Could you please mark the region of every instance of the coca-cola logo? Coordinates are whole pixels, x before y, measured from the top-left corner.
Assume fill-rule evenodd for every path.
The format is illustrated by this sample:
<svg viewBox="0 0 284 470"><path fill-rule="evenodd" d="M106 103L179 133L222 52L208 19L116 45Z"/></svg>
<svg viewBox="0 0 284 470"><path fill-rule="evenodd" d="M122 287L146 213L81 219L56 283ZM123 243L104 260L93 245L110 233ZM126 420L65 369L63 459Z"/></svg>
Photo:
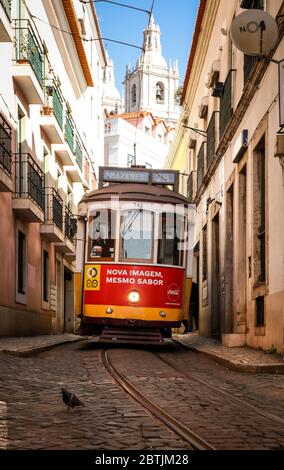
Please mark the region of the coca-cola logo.
<svg viewBox="0 0 284 470"><path fill-rule="evenodd" d="M167 291L167 295L168 299L174 302L178 301L180 296L180 289L178 285L176 284L172 284L168 287Z"/></svg>

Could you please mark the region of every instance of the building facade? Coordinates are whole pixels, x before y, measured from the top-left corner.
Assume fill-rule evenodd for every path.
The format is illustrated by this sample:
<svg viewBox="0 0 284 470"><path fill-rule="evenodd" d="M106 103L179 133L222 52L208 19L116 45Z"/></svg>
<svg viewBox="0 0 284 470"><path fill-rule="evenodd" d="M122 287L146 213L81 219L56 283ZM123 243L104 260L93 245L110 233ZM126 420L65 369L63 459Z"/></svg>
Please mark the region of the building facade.
<svg viewBox="0 0 284 470"><path fill-rule="evenodd" d="M133 69L127 65L124 86L125 112L150 111L153 115L166 121L169 127L175 127L179 117L179 104L176 98L176 92L179 86L179 74L177 60L172 64L168 65L162 54L160 34L160 28L155 22L152 16L150 21L144 32L144 41L143 46L144 50L139 57L135 68Z"/></svg>
<svg viewBox="0 0 284 470"><path fill-rule="evenodd" d="M155 119L152 113L144 111L138 112L126 113L119 115L111 115L105 121L105 166L113 166L128 167L132 165L142 165L151 168L162 168L172 140L173 139L174 129L168 128L166 122L160 119Z"/></svg>
<svg viewBox="0 0 284 470"><path fill-rule="evenodd" d="M55 332L73 331L77 320L74 315L75 245L81 241L76 239L76 207L83 194L95 186L95 169L103 159L102 71L106 64L106 59L95 10L91 3L84 5L78 0L0 0L0 51L2 72L0 78L0 260L1 264L0 281L0 332L1 336L40 334ZM94 41L83 41L86 36Z"/></svg>
<svg viewBox="0 0 284 470"><path fill-rule="evenodd" d="M283 135L280 135L278 67L275 62L245 55L231 43L230 28L234 17L250 8L263 9L276 19L280 37L268 56L275 61L284 60L283 26L284 2L280 0L245 0L228 2L224 0L201 0L187 70L182 99L183 109L178 128L166 165L175 168L178 164L184 173L189 201L196 203L195 266L195 279L199 287L199 330L201 335L221 337L224 345L231 346L244 345L284 353L284 249L283 245L284 211Z"/></svg>

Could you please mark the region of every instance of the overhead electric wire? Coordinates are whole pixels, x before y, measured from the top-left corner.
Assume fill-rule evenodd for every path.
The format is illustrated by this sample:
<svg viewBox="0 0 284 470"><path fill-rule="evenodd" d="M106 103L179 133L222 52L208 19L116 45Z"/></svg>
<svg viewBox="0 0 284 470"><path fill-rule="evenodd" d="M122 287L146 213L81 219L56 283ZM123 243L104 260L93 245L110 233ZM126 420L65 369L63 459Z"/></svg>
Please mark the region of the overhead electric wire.
<svg viewBox="0 0 284 470"><path fill-rule="evenodd" d="M57 26L46 21L31 13L30 14L31 18L35 19L44 23L53 28L62 32L66 34L68 34L75 38L78 38L85 42L90 42L103 40L116 43L127 46L142 50L144 49L139 46L121 41L108 38L104 37L96 38L84 38L84 37L80 35L76 35L71 32L58 27Z"/></svg>
<svg viewBox="0 0 284 470"><path fill-rule="evenodd" d="M84 4L93 3L108 3L123 7L139 11L144 12L148 14L150 14L150 11L137 7L132 6L127 4L124 4L117 2L109 0L80 0L80 2Z"/></svg>

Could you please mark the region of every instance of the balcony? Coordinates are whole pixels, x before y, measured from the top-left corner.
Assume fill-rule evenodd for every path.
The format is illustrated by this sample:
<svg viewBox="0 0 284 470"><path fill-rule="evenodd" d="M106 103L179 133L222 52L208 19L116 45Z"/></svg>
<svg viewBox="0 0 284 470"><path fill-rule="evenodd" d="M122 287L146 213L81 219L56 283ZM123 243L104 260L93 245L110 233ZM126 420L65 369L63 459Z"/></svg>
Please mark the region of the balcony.
<svg viewBox="0 0 284 470"><path fill-rule="evenodd" d="M13 34L11 22L11 0L0 0L0 42L12 42L13 38Z"/></svg>
<svg viewBox="0 0 284 470"><path fill-rule="evenodd" d="M77 220L72 213L68 207L65 207L64 222L64 239L63 243L57 243L56 248L71 259L75 259L75 254L76 250L75 243L75 238L77 230Z"/></svg>
<svg viewBox="0 0 284 470"><path fill-rule="evenodd" d="M44 224L42 224L40 228L41 236L51 242L64 242L63 225L63 202L57 191L53 188L45 188L45 211Z"/></svg>
<svg viewBox="0 0 284 470"><path fill-rule="evenodd" d="M69 173L70 177L73 182L79 182L84 183L83 166L83 151L78 139L76 137L75 156L75 164L72 165L74 166L69 166L65 167L66 173Z"/></svg>
<svg viewBox="0 0 284 470"><path fill-rule="evenodd" d="M63 125L63 98L59 89L56 85L55 81L53 80L45 83L45 103L41 110L40 125L44 131L48 138L51 144L61 144L64 142Z"/></svg>
<svg viewBox="0 0 284 470"><path fill-rule="evenodd" d="M13 69L13 76L14 80L26 98L29 104L44 104L44 95L43 91L44 79L44 50L41 41L37 36L29 20L20 19L15 21L15 57Z"/></svg>
<svg viewBox="0 0 284 470"><path fill-rule="evenodd" d="M74 166L75 162L75 150L74 146L75 138L75 130L74 126L73 121L70 114L66 112L64 119L64 125L62 120L62 124L64 131L64 138L63 143L54 145L53 148L55 152L58 156L64 166L66 166L68 172L69 167L75 170Z"/></svg>
<svg viewBox="0 0 284 470"><path fill-rule="evenodd" d="M0 114L0 192L13 192L12 169L12 154L11 150L12 134L12 130L3 117Z"/></svg>
<svg viewBox="0 0 284 470"><path fill-rule="evenodd" d="M78 139L76 139L76 148L75 153L76 157L76 161L82 173L83 163L83 154L82 147Z"/></svg>
<svg viewBox="0 0 284 470"><path fill-rule="evenodd" d="M26 222L44 222L44 186L43 173L39 166L29 153L20 153L15 155L14 163L15 165L15 191L13 197L13 209L17 217Z"/></svg>

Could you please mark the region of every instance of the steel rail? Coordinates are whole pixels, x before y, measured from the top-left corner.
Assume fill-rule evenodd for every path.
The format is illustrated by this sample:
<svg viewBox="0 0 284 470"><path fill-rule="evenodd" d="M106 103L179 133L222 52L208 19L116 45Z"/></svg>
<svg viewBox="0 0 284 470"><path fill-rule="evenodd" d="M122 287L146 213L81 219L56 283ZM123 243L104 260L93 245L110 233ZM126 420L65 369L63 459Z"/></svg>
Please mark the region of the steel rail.
<svg viewBox="0 0 284 470"><path fill-rule="evenodd" d="M213 446L192 431L166 412L156 404L150 400L142 393L122 374L114 367L110 360L107 349L102 352L102 360L105 367L116 381L123 389L125 391L141 405L149 411L153 415L162 422L175 433L179 435L182 439L191 445L195 450L216 450Z"/></svg>
<svg viewBox="0 0 284 470"><path fill-rule="evenodd" d="M206 382L194 376L190 373L182 371L182 368L174 364L169 360L161 356L160 353L157 353L156 356L163 362L172 368L186 377L195 381L223 396L239 405L245 406L251 409L260 415L275 422L279 423L284 424L284 419L278 416L268 412L264 411L249 403L243 400L236 397L232 396L228 393L220 389L214 385Z"/></svg>

